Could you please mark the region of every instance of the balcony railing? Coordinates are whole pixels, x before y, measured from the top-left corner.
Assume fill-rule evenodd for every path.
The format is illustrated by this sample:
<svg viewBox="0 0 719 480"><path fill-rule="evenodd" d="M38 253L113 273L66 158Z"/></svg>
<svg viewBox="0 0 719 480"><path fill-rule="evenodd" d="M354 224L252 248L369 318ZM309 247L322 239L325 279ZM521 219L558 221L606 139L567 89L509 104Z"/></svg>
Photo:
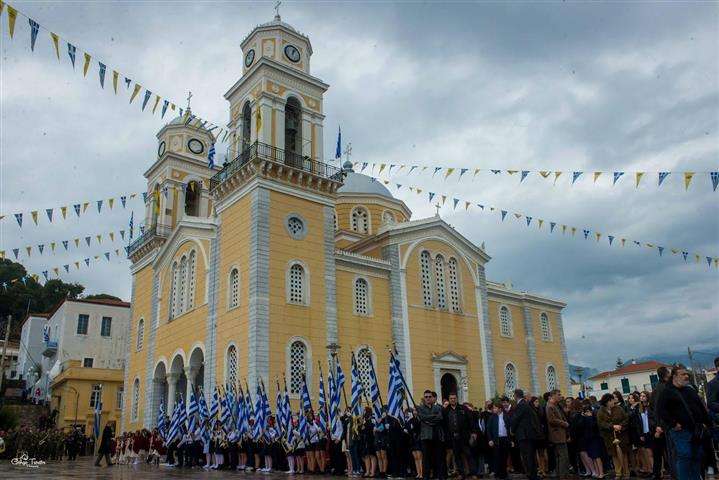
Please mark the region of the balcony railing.
<svg viewBox="0 0 719 480"><path fill-rule="evenodd" d="M130 256L137 250L146 243L152 239L156 237L167 237L169 234L169 227L162 225L153 225L145 229L144 233L134 241L127 247L127 256Z"/></svg>
<svg viewBox="0 0 719 480"><path fill-rule="evenodd" d="M286 166L316 175L322 178L341 181L343 173L341 169L293 152L289 152L267 144L256 142L246 146L240 155L230 162L225 165L220 172L219 172L210 179L210 190L213 190L221 184L248 163L254 160L263 160Z"/></svg>
<svg viewBox="0 0 719 480"><path fill-rule="evenodd" d="M42 351L43 356L47 357L51 357L54 356L57 351L58 346L58 342L49 340L45 342L45 348L43 352Z"/></svg>

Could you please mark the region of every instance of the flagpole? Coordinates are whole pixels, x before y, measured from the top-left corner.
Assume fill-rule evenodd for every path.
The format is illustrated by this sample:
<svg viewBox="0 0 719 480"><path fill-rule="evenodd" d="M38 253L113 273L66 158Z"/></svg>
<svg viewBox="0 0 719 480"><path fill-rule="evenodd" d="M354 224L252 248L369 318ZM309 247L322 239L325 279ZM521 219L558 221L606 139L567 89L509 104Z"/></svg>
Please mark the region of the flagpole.
<svg viewBox="0 0 719 480"><path fill-rule="evenodd" d="M403 374L401 370L401 368L397 368L397 371L402 382L405 388L404 389L407 394L411 400L415 408L416 408L417 405L412 395L411 391L410 391L406 382ZM391 357L390 360L394 362L396 362L395 356L394 355L391 348L390 348L389 352Z"/></svg>
<svg viewBox="0 0 719 480"><path fill-rule="evenodd" d="M325 427L327 431L324 433L330 433L331 437L330 420L331 420L329 412L329 401L328 401L325 389L323 387L323 390L319 392L319 395L324 397L325 401L323 402L325 403L324 408L327 421ZM320 380L322 381L323 374L322 369L321 363L318 359L318 364L320 372Z"/></svg>
<svg viewBox="0 0 719 480"><path fill-rule="evenodd" d="M330 351L334 366L334 371L335 385L337 382L337 374L338 356L336 350L340 347L334 343L327 347L331 350ZM342 393L346 410L348 407L348 403L346 394L345 386L343 382L342 387Z"/></svg>
<svg viewBox="0 0 719 480"><path fill-rule="evenodd" d="M370 354L369 358L369 362L372 370L374 380L377 385L378 398L379 398L381 407L384 407L385 405L382 399L381 392L379 385L378 380L375 369L372 359Z"/></svg>

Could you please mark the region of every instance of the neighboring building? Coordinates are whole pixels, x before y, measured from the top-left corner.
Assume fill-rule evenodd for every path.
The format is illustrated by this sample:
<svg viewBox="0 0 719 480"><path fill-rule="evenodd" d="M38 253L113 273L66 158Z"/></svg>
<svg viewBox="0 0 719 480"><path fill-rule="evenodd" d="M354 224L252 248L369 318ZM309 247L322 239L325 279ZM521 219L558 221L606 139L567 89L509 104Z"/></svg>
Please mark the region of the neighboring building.
<svg viewBox="0 0 719 480"><path fill-rule="evenodd" d="M323 94L330 86L310 74L311 41L277 16L274 21L256 27L241 44L245 60L242 77L224 94L229 103L229 161L221 168L208 166L208 150L215 141L214 134L198 125L188 110L159 130L157 158L145 173L148 191L144 232L128 249L132 275L132 321L128 339L123 430L154 426L161 401L170 413L177 398L187 399L192 386L202 386L206 396L217 386L247 381L252 390L261 378L273 399L276 381L285 374L294 403L305 377L316 406L320 360L325 365L331 351L336 351L348 377L353 353L363 379L367 381L373 364L386 399L389 345L395 344L406 380L417 399L429 387L445 396L452 391L474 404L519 387L538 393L557 387L570 390L562 317L564 303L485 280L485 267L490 255L438 217L411 220L411 210L376 180L356 172L348 161L342 169L323 163Z"/></svg>
<svg viewBox="0 0 719 480"><path fill-rule="evenodd" d="M7 348L4 348L5 340L0 340L0 356L5 349L4 370L3 370L5 379L19 379L19 372L18 361L20 349L19 343L14 341L8 341Z"/></svg>
<svg viewBox="0 0 719 480"><path fill-rule="evenodd" d="M45 342L43 336L43 332L48 318L48 314L29 313L22 322L20 344L21 346L18 359L18 367L20 378L26 381L26 387L32 387L42 376L43 357L42 353L45 349Z"/></svg>
<svg viewBox="0 0 719 480"><path fill-rule="evenodd" d="M47 339L43 353L45 360L45 374L49 382L51 408L59 409L58 427L62 428L76 423L86 426L86 433L92 428L95 402L101 397L103 426L108 421L119 422L123 397L124 350L128 332L130 313L130 303L113 300L67 300L61 301L47 317Z"/></svg>
<svg viewBox="0 0 719 480"><path fill-rule="evenodd" d="M651 391L654 384L658 383L657 369L665 364L652 360L638 363L633 361L611 371L605 371L589 378L587 381L591 386L592 390L591 394L598 397L603 394L618 391L625 395L635 391Z"/></svg>

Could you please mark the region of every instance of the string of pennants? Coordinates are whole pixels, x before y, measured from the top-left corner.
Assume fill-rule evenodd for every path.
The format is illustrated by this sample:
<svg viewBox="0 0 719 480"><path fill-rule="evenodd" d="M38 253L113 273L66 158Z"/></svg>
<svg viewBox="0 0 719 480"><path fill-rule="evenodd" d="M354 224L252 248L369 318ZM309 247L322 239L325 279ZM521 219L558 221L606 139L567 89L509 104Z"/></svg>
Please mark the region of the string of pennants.
<svg viewBox="0 0 719 480"><path fill-rule="evenodd" d="M429 204L434 201L443 206L449 201L454 211L459 207L467 211L471 208L478 208L481 212L497 216L501 222L513 217L518 221L524 222L529 229L535 224L540 231L545 225L551 235L558 229L564 235L568 233L574 238L579 231L584 240L593 239L598 243L602 238L606 239L610 247L618 245L622 247L629 246L644 247L655 249L662 258L667 250L673 255L680 255L686 263L693 257L696 263L706 262L709 267L719 268L719 257L706 256L700 253L690 252L682 248L661 246L655 243L645 242L614 234L605 234L591 228L581 228L539 218L521 213L514 212L496 207L473 202L435 192L431 192L416 186L407 186L400 184L394 184L387 180L381 180L386 185L401 190L403 187L418 195L425 194ZM375 182L380 180L372 177Z"/></svg>
<svg viewBox="0 0 719 480"><path fill-rule="evenodd" d="M113 251L106 251L101 254L83 258L83 259L69 263L49 268L40 272L47 282L50 278L51 274L54 274L55 278L59 278L62 272L69 273L73 265L77 271L83 268L90 268L101 261L110 262L111 258L116 259L125 259L124 255L121 255L121 249L116 249ZM18 281L25 284L30 277L39 283L40 275L36 274L29 274L24 277L14 279L9 282L2 282L2 289L6 291L9 286Z"/></svg>
<svg viewBox="0 0 719 480"><path fill-rule="evenodd" d="M108 238L110 243L115 242L118 237L124 241L126 230L120 230L117 232L109 232L105 234L99 234L84 236L84 243L82 237L77 237L72 240L52 241L47 243L37 244L34 248L42 256L48 246L50 254L54 255L61 245L65 251L69 251L70 246L74 244L75 249L79 249L83 243L90 247L92 243L102 244L103 238ZM14 248L10 249L16 261L21 255L30 258L33 250L33 246L29 245L22 250L21 248ZM4 259L6 255L6 250L0 250L0 259Z"/></svg>
<svg viewBox="0 0 719 480"><path fill-rule="evenodd" d="M6 5L7 11L8 33L13 40L18 16L24 17L28 20L30 49L34 52L40 28L47 31L59 62L61 58L61 50L67 50L67 55L74 71L77 62L83 61L82 70L84 78L96 60L97 65L99 85L104 90L106 78L112 80L112 87L115 95L123 90L118 86L124 84L126 90L129 94L129 101L131 105L136 98L141 98L141 111L143 112L147 109L153 115L159 110L163 119L168 110L172 111L179 110L179 115L183 116L185 110L179 107L175 102L160 95L109 66L95 56L48 29L21 11L0 0L0 18ZM193 122L193 126L204 128L211 132L220 129L214 134L217 139L225 131L225 139L228 133L225 129L216 124L203 119L195 115L189 115L185 123Z"/></svg>
<svg viewBox="0 0 719 480"><path fill-rule="evenodd" d="M638 188L643 179L656 175L657 186L661 187L665 180L670 176L683 178L685 190L689 188L692 181L696 176L705 176L709 178L714 192L719 185L719 171L660 171L656 172L644 171L590 171L516 170L468 168L456 167L426 166L364 162L354 162L354 168L360 168L360 173L371 166L370 173L380 175L386 170L386 176L397 175L404 171L407 175L414 174L430 174L435 177L439 174L445 181L451 177L461 180L466 179L475 180L480 173L488 173L494 175L518 175L520 185L529 175L538 175L545 179L553 178L555 185L562 174L571 179L571 186L587 177L591 177L595 185L601 177L611 179L611 186L615 185L625 177L630 177L634 179L635 188Z"/></svg>
<svg viewBox="0 0 719 480"><path fill-rule="evenodd" d="M138 193L133 193L120 196L116 198L111 198L93 201L87 201L70 205L43 209L49 223L53 223L53 221L58 219L59 217L56 211L58 211L64 221L73 211L78 218L84 214L92 204L99 214L101 214L103 206L107 206L108 210L112 210L118 198L123 209L126 208L127 202L135 198ZM36 226L38 225L42 210L35 210L28 212L19 212L12 214L21 229L25 218L27 218L26 213L29 213L32 220ZM143 202L146 202L147 192L142 192ZM2 213L0 220L2 220L9 215L3 214Z"/></svg>

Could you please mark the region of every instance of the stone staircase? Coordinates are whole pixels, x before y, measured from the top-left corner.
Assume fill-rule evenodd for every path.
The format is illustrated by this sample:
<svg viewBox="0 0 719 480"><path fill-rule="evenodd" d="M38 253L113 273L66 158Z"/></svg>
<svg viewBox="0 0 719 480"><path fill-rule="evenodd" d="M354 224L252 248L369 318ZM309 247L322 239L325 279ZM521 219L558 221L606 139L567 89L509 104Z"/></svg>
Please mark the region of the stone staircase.
<svg viewBox="0 0 719 480"><path fill-rule="evenodd" d="M27 427L35 429L39 428L39 422L41 417L50 415L49 407L41 405L27 404L8 404L4 406L4 408L14 413L19 420L18 427Z"/></svg>

